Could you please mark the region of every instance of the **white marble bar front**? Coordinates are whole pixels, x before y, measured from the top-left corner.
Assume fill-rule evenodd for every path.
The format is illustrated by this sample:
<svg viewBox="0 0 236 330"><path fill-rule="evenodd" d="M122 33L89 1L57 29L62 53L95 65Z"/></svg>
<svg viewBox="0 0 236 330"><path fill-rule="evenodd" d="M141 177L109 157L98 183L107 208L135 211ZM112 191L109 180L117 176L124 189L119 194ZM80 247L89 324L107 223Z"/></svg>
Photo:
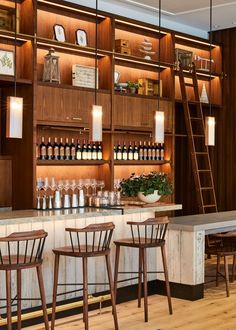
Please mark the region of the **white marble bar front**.
<svg viewBox="0 0 236 330"><path fill-rule="evenodd" d="M14 232L30 231L31 230L44 229L48 234L45 245L44 253L43 272L47 300L47 304L52 302L52 295L54 258L52 249L61 246L70 245L69 236L65 231L65 227L84 227L92 223L108 222L113 221L116 227L114 231L113 240L126 237L130 237L130 227L125 223L128 221L142 221L155 216L155 212L167 212L181 209L182 205L160 203L159 206L148 208L142 208L135 206L129 206L124 208L123 215L120 210L82 209L58 211L37 211L33 210L6 212L0 213L0 236L6 236ZM78 258L62 257L60 262L59 283L82 283L82 273L81 260ZM30 269L23 272L22 279L22 290L24 299L28 297L39 298L39 293L35 270ZM105 264L100 257L89 259L89 282L107 283L105 268ZM125 251L121 251L120 262L120 271L137 271L138 267L138 255L136 250L127 248ZM148 255L148 266L149 270L163 270L159 261L160 255L156 253L156 249L152 249ZM169 255L168 263L170 268L171 280L177 280L181 281L181 272L178 265L178 260L174 260L174 264L172 268L172 262L173 258ZM0 272L0 296L5 298L5 276L4 272ZM90 293L101 292L107 289L103 284L89 287ZM22 302L24 308L29 308L41 305L39 300L30 302L26 300ZM60 292L63 292L78 289L75 285L71 286L61 287ZM12 281L13 297L16 290L16 274L12 273ZM113 242L111 245L111 261L114 266L114 260L115 248ZM69 299L76 297L75 293L60 296L61 300ZM168 248L170 252L175 249L172 237ZM134 280L123 283L123 286L135 284L137 281ZM156 275L150 274L149 280L156 279ZM177 276L175 268L180 270ZM127 278L131 275L124 275L123 278ZM6 302L0 302L2 306Z"/></svg>

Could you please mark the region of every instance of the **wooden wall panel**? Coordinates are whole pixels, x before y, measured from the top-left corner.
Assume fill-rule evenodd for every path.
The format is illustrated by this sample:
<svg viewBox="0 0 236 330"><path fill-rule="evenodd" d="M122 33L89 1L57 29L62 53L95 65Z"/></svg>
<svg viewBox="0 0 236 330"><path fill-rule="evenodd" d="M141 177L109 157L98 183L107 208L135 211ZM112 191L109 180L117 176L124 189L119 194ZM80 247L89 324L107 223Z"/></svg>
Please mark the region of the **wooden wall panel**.
<svg viewBox="0 0 236 330"><path fill-rule="evenodd" d="M12 163L11 159L7 159L3 157L0 156L0 183L1 181L0 188L0 207L8 207L12 206Z"/></svg>

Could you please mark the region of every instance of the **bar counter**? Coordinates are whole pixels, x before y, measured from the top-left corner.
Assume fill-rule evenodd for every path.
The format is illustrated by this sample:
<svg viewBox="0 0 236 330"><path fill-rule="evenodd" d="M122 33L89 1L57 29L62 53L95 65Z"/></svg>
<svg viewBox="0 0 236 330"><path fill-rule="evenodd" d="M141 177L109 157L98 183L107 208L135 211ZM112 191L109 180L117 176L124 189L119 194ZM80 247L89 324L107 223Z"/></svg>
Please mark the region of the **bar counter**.
<svg viewBox="0 0 236 330"><path fill-rule="evenodd" d="M15 232L43 229L49 233L45 244L44 255L43 272L47 303L51 303L52 297L54 257L52 249L61 246L70 245L69 235L65 231L65 227L84 227L92 223L110 222L114 222L115 228L113 236L113 240L126 237L130 237L130 227L125 223L128 221L143 221L149 218L155 217L155 212L167 212L181 209L182 205L160 203L156 206L151 207L125 206L121 209L95 209L87 208L50 211L25 210L0 213L0 235L5 236ZM59 279L59 283L82 283L82 278L81 261L74 258L62 258L60 262ZM22 290L24 298L30 297L39 298L38 286L36 284L34 270L28 270L23 272L22 277ZM94 258L88 263L89 282L103 283L107 281L105 277L105 264L101 258ZM126 249L126 254L121 251L120 264L120 271L137 271L138 267L138 251L133 251ZM148 255L148 265L149 270L161 270L161 264L157 261L160 257L159 250L156 254L156 249L152 249ZM41 305L39 300L32 301L22 300L22 308L31 308ZM103 285L96 285L89 288L91 294L105 291L107 287ZM5 276L4 272L0 272L0 292L5 293ZM67 285L62 287L60 292L71 291L79 288L74 285ZM65 300L75 298L76 293L71 293L66 295L62 295L58 300ZM113 266L115 254L114 243L111 246L111 260ZM121 286L132 286L138 282L135 280L124 282ZM16 290L16 276L13 272L13 297ZM154 274L149 274L149 280L156 280L157 276ZM172 275L176 272L170 269L170 281L174 279ZM5 302L3 301L0 305L3 306ZM172 267L170 261L168 267ZM131 275L123 275L128 278ZM158 278L163 279L161 274Z"/></svg>

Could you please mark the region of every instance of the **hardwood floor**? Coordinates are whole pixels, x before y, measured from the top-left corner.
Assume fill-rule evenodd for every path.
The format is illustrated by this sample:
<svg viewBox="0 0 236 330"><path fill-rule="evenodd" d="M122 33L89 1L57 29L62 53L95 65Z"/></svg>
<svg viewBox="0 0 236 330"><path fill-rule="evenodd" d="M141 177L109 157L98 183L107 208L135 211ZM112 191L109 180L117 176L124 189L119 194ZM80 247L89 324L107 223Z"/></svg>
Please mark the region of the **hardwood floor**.
<svg viewBox="0 0 236 330"><path fill-rule="evenodd" d="M167 298L159 295L150 296L148 300L149 306L149 323L144 323L143 308L137 308L137 301L133 301L117 305L119 328L121 330L171 330L175 329L188 330L236 330L236 281L230 284L230 297L226 298L225 286L223 281L217 289L214 283L208 283L205 292L205 298L194 302L172 298L173 308L173 315L168 314ZM110 330L114 329L111 308L104 308L101 315L91 312L89 314L89 328L92 330ZM76 329L80 330L84 329L83 323L81 315L56 320L56 330L71 330ZM44 330L43 324L26 328L32 330ZM213 272L216 269L211 267Z"/></svg>

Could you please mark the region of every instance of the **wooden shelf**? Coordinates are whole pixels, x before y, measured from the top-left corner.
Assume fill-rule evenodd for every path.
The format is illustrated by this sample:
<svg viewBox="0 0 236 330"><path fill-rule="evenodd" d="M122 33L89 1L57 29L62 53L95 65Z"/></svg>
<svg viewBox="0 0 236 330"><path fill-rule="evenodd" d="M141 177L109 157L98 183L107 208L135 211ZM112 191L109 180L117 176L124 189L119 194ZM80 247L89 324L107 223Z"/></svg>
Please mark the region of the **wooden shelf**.
<svg viewBox="0 0 236 330"><path fill-rule="evenodd" d="M213 79L217 77L221 77L221 74L214 72L213 72L210 74L209 72L205 72L198 70L196 70L196 72L198 79L203 80L204 80L208 81ZM183 69L184 75L187 78L191 78L191 73L188 72L188 70L184 70ZM178 76L178 71L175 70L175 75Z"/></svg>
<svg viewBox="0 0 236 330"><path fill-rule="evenodd" d="M4 41L6 41L11 45L15 45L15 35L14 31L10 31L2 30L0 28L0 40L3 44ZM18 33L16 35L16 44L17 46L21 46L23 44L28 41L33 41L34 37L29 35Z"/></svg>
<svg viewBox="0 0 236 330"><path fill-rule="evenodd" d="M115 95L120 95L130 97L134 97L147 99L156 100L158 99L158 96L157 95L153 96L149 95L145 95L134 93L136 94L121 92L115 91ZM164 97L160 97L160 100L167 101L173 102L172 101L170 98Z"/></svg>
<svg viewBox="0 0 236 330"><path fill-rule="evenodd" d="M161 62L160 65L157 61L147 60L143 59L145 58L134 56L121 54L119 53L114 53L115 63L117 65L122 65L131 66L131 64L134 68L138 67L139 68L144 67L142 68L146 70L148 67L150 71L151 70L159 71L159 67L161 72L162 71L173 66L172 64L164 62Z"/></svg>
<svg viewBox="0 0 236 330"><path fill-rule="evenodd" d="M170 161L165 160L163 161L155 161L149 160L151 161L141 160L133 161L135 160L126 160L128 161L122 160L115 160L114 163L114 165L118 166L127 165L139 165L146 166L151 165L149 166L157 165L157 166L166 164L170 164Z"/></svg>
<svg viewBox="0 0 236 330"><path fill-rule="evenodd" d="M64 89L68 89L81 91L88 92L94 91L94 88L90 88L84 87L75 86L64 84L52 83L40 81L39 82L38 80L37 85L42 86L46 86L55 88ZM98 88L97 93L110 94L110 91L106 89L99 89Z"/></svg>
<svg viewBox="0 0 236 330"><path fill-rule="evenodd" d="M36 166L79 166L92 166L108 164L110 163L110 161L104 160L37 160L36 164L38 165Z"/></svg>
<svg viewBox="0 0 236 330"><path fill-rule="evenodd" d="M1 85L7 86L15 84L14 83L14 78L13 76L1 75L0 74L0 79ZM17 78L16 81L17 84L27 85L31 85L32 84L32 80L20 78Z"/></svg>
<svg viewBox="0 0 236 330"><path fill-rule="evenodd" d="M215 103L211 104L212 109L213 108L222 109L223 107L223 106L219 104L213 104ZM210 107L210 104L208 103L201 103L203 107L208 108ZM176 99L175 102L180 104L184 102L180 99ZM198 102L194 101L189 101L189 104L195 104Z"/></svg>
<svg viewBox="0 0 236 330"><path fill-rule="evenodd" d="M197 37L194 37L190 35L180 34L182 33L176 33L175 36L175 43L180 44L182 44L190 47L199 48L205 50L210 51L210 43L209 40ZM212 49L216 47L218 45L213 44L211 47Z"/></svg>

